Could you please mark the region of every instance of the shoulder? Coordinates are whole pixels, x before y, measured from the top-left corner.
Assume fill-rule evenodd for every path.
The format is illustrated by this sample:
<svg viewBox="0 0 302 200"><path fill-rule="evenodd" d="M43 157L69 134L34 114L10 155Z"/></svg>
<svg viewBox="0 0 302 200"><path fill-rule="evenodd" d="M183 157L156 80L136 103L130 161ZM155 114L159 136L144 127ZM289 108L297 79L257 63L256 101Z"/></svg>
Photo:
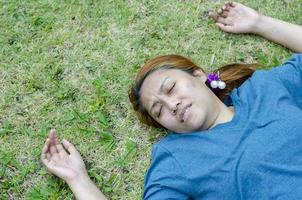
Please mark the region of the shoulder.
<svg viewBox="0 0 302 200"><path fill-rule="evenodd" d="M278 66L273 67L269 69L259 69L254 72L250 79L259 79L259 78L263 79L263 77L267 76L271 77L275 75L271 73L280 73L279 71L287 70L286 69L289 66L293 66L295 67L300 66L301 69L302 65L302 53L297 53L295 54L294 54L288 59L280 65ZM285 67L286 65L287 67Z"/></svg>
<svg viewBox="0 0 302 200"><path fill-rule="evenodd" d="M175 134L174 135L173 133L168 135L152 145L152 162L154 162L156 160L163 160L163 158L169 158L169 159L173 158L173 154L171 153L171 149L172 143L175 147L176 146L180 143L182 139Z"/></svg>
<svg viewBox="0 0 302 200"><path fill-rule="evenodd" d="M174 145L177 145L179 141L180 142L177 136L175 138L174 134L170 134L168 135L152 145L152 155L151 153L152 159L152 165L157 160L163 161L165 159L169 159L173 158L173 154L171 153L171 149L169 148L171 145L171 143L174 143Z"/></svg>
<svg viewBox="0 0 302 200"><path fill-rule="evenodd" d="M156 196L161 198L171 196L177 196L176 200L177 199L184 199L180 196L189 193L190 189L189 188L187 179L185 175L184 171L180 165L179 161L176 159L169 149L164 146L170 139L168 135L168 138L164 138L160 141L152 145L152 160L148 170L145 177L144 188L144 199L148 199L152 196Z"/></svg>
<svg viewBox="0 0 302 200"><path fill-rule="evenodd" d="M276 76L285 86L291 85L296 82L298 83L301 81L302 73L302 53L297 53L299 54L294 54L287 60L282 64L279 66L274 67L269 70L268 71L269 75L274 76Z"/></svg>
<svg viewBox="0 0 302 200"><path fill-rule="evenodd" d="M257 95L261 93L262 92L267 92L263 89L266 88L268 86L273 86L271 85L277 82L277 78L276 74L270 72L270 70L262 69L257 69L252 75L251 77L246 80L245 81L242 85L237 88L237 92L236 94L240 97L244 99L246 97L253 99L257 98L254 96Z"/></svg>
<svg viewBox="0 0 302 200"><path fill-rule="evenodd" d="M267 102L271 106L275 100L275 105L279 105L280 99L288 99L287 103L297 102L302 105L301 98L302 92L301 88L302 80L302 54L293 54L289 59L279 66L273 67L269 69L262 69L256 70L252 76L248 79L239 87L237 92L239 96L245 103L249 104L253 103L253 106L249 106L252 108L255 108L255 103L263 107L263 103Z"/></svg>
<svg viewBox="0 0 302 200"><path fill-rule="evenodd" d="M156 143L152 147L152 154L151 163L147 173L147 177L152 178L163 176L167 177L168 176L175 176L173 177L185 176L183 161L189 158L189 154L192 150L192 146L197 145L193 141L201 141L194 138L193 134L187 133L189 134L171 134Z"/></svg>

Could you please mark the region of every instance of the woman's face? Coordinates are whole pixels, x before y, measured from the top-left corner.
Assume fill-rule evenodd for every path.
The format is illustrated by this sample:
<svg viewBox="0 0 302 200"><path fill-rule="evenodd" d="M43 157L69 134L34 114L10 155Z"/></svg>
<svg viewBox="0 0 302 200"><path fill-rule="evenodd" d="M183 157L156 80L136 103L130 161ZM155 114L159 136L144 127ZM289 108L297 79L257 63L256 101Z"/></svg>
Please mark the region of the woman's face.
<svg viewBox="0 0 302 200"><path fill-rule="evenodd" d="M219 113L218 104L219 99L216 96L205 84L207 77L201 70L194 71L194 76L184 71L177 69L159 69L148 75L144 81L140 91L141 101L143 106L153 118L155 120L160 124L169 130L180 133L185 133L200 130L209 129L216 119Z"/></svg>

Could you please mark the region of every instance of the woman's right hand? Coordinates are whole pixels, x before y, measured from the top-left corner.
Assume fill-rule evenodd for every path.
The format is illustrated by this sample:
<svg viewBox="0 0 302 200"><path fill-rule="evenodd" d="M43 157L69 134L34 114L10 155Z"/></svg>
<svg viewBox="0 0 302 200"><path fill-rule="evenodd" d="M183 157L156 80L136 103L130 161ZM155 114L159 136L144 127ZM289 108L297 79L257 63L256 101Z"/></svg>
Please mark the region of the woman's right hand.
<svg viewBox="0 0 302 200"><path fill-rule="evenodd" d="M56 130L52 129L50 132L43 148L41 158L43 163L51 173L52 173L66 181L68 183L81 179L83 177L88 177L85 165L81 156L77 150L75 149L74 145L67 141L63 139L62 144L58 143L57 135Z"/></svg>
<svg viewBox="0 0 302 200"><path fill-rule="evenodd" d="M66 140L63 140L62 144L58 143L56 132L55 130L51 130L43 148L41 157L42 161L49 171L59 177L66 181L75 196L79 200L87 200L85 199L94 200L106 200L106 197L102 193L90 179L89 177L82 158L79 153L71 143Z"/></svg>

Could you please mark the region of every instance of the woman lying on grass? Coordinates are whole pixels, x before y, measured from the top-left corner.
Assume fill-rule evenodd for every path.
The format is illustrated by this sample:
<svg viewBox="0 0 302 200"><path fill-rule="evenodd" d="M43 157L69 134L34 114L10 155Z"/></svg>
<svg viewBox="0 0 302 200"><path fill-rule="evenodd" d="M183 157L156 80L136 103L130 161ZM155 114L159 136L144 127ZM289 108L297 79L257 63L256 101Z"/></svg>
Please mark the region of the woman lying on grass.
<svg viewBox="0 0 302 200"><path fill-rule="evenodd" d="M292 199L302 199L302 138L301 134L302 126L302 54L295 54L291 59L282 65L267 71L263 70L255 70L256 65L243 65L237 64L227 65L207 76L204 71L187 58L176 55L161 56L151 60L140 70L129 93L130 100L141 121L146 124L164 128L173 132L153 146L152 162L145 178L145 183L143 199ZM252 9L237 3L227 3L215 14L211 14L220 29L227 32L236 33L254 33L285 46L294 51L302 52L302 27L261 15ZM56 133L52 129L42 151L42 160L49 171L67 182L77 199L106 199L89 178L82 159L79 153L71 143L65 140L60 144L56 137Z"/></svg>

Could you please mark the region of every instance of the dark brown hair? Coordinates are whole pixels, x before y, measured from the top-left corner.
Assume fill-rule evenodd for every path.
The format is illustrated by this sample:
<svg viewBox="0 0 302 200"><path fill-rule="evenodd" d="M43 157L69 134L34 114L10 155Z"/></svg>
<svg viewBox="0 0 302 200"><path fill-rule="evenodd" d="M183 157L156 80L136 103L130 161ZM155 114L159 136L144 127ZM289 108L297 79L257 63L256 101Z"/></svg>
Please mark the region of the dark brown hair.
<svg viewBox="0 0 302 200"><path fill-rule="evenodd" d="M192 75L195 70L201 70L205 73L203 69L187 58L179 55L165 55L156 57L147 62L140 70L136 76L133 84L128 93L129 98L131 103L133 107L136 112L139 119L142 123L152 126L164 128L152 118L147 111L142 105L140 101L140 90L143 83L146 77L151 73L158 69L179 69L187 72ZM220 68L213 71L212 73L215 73L219 72L220 79L226 83L226 88L214 94L223 102L227 96L233 89L238 87L247 79L253 74L256 69L262 65L256 64L240 64L237 63L225 65ZM210 87L208 83L207 82L207 86Z"/></svg>

